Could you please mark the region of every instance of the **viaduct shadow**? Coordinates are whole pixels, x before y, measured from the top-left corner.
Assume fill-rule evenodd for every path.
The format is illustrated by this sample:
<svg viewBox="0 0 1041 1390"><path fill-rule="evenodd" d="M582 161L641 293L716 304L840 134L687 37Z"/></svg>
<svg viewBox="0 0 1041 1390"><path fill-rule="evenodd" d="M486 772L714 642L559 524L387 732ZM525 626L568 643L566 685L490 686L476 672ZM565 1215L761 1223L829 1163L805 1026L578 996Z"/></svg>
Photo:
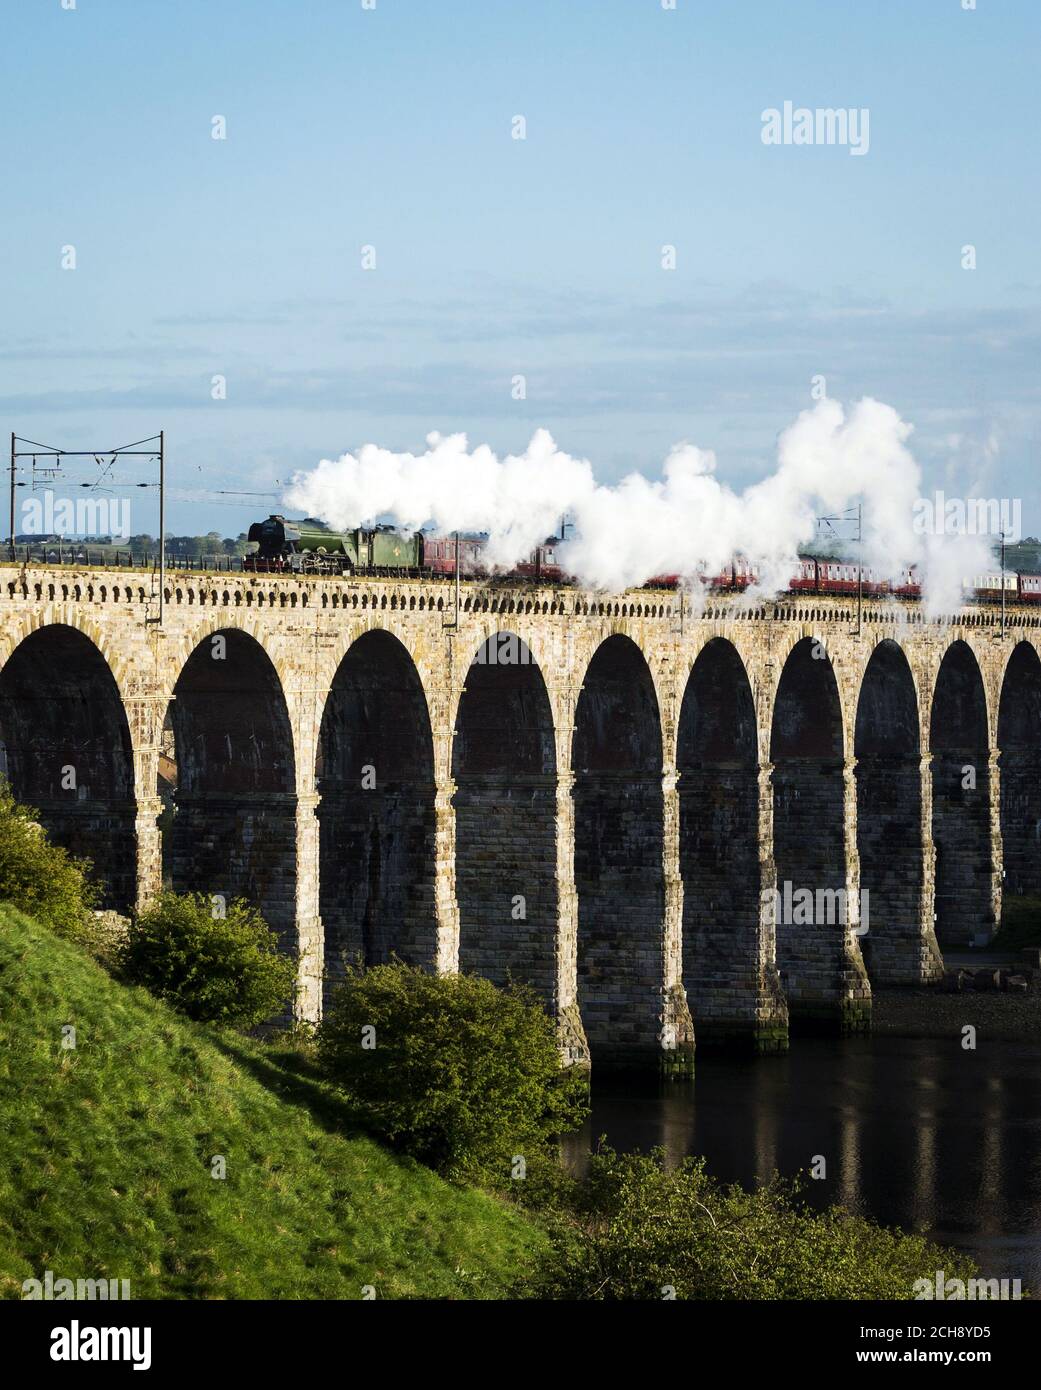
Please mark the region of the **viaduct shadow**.
<svg viewBox="0 0 1041 1390"><path fill-rule="evenodd" d="M846 1025L849 965L843 916L853 911L845 897L849 884L846 836L842 720L837 684L827 652L815 638L806 638L795 645L784 666L775 699L770 746L774 801L774 844L779 908L777 924L777 964L794 1026Z"/></svg>
<svg viewBox="0 0 1041 1390"><path fill-rule="evenodd" d="M126 913L136 898L135 801L130 731L118 687L106 660L91 640L72 626L57 624L38 629L20 643L0 671L0 726L6 775L16 799L37 809L44 827L56 842L74 854L92 861L92 877L101 885L103 905Z"/></svg>
<svg viewBox="0 0 1041 1390"><path fill-rule="evenodd" d="M680 830L680 865L683 882L683 977L699 1043L751 1037L756 1028L756 1010L763 986L760 961L761 872L760 868L758 758L755 710L749 681L740 658L731 644L719 638L710 641L698 656L688 680L680 712L677 753Z"/></svg>
<svg viewBox="0 0 1041 1390"><path fill-rule="evenodd" d="M277 673L263 648L252 636L238 629L225 629L204 639L190 655L176 683L170 711L176 781L168 861L174 891L197 891L231 900L240 896L258 907L271 927L279 931L288 950L295 948L297 820L293 743L287 710Z"/></svg>
<svg viewBox="0 0 1041 1390"><path fill-rule="evenodd" d="M931 902L926 875L923 817L919 712L913 677L904 653L894 641L884 640L874 650L863 677L857 709L855 729L857 828L861 888L866 892L865 919L868 930L860 942L871 980L883 983L917 983L929 975L924 928L931 939Z"/></svg>
<svg viewBox="0 0 1041 1390"><path fill-rule="evenodd" d="M578 911L578 1000L594 1066L639 1065L660 1058L659 1034L663 1009L664 803L662 780L662 742L657 702L652 679L643 655L629 638L614 634L599 647L587 670L576 710L573 751L575 822L575 877Z"/></svg>
<svg viewBox="0 0 1041 1390"><path fill-rule="evenodd" d="M460 921L459 967L502 984L508 979L532 985L550 1008L555 1004L555 962L557 929L556 764L552 713L544 679L526 644L511 633L497 633L482 645L468 671L458 711L451 770L456 786L456 884Z"/></svg>
<svg viewBox="0 0 1041 1390"><path fill-rule="evenodd" d="M989 933L994 925L987 714L984 684L975 656L965 642L957 641L945 652L936 681L930 723L933 789L933 837L935 849L935 905L937 934L941 947L965 947L977 933Z"/></svg>
<svg viewBox="0 0 1041 1390"><path fill-rule="evenodd" d="M1041 896L1041 661L1032 645L1021 641L1015 648L1006 669L999 706L997 741L1000 751L1000 814L1005 876L1004 886L1007 896Z"/></svg>
<svg viewBox="0 0 1041 1390"><path fill-rule="evenodd" d="M317 762L320 834L320 914L324 925L327 981L336 981L350 963L373 965L396 959L432 968L436 957L435 851L435 781L431 725L421 680L409 652L394 635L377 629L360 637L346 653L331 684L321 724Z"/></svg>

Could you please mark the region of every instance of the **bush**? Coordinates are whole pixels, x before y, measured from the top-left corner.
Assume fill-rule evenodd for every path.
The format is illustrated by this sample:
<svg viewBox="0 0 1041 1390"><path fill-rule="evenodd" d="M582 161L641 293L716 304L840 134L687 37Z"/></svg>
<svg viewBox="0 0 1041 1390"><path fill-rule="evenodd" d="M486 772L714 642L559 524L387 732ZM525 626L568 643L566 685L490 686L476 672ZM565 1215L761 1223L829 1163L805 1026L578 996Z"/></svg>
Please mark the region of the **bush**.
<svg viewBox="0 0 1041 1390"><path fill-rule="evenodd" d="M744 1299L912 1299L917 1278L934 1279L939 1268L949 1277L972 1278L977 1272L967 1257L932 1245L922 1237L889 1230L834 1206L822 1212L806 1208L793 1185L775 1181L750 1193L735 1185L725 1187L708 1176L702 1159L687 1159L677 1170L666 1171L663 1153L619 1155L607 1150L592 1157L589 1174L581 1187L576 1220L553 1233L551 1253L545 1260L527 1296L552 1299L661 1300L671 1288L677 1299L727 1300Z"/></svg>
<svg viewBox="0 0 1041 1390"><path fill-rule="evenodd" d="M228 904L225 917L214 916L210 899L204 895L165 892L133 918L119 952L119 967L129 981L139 984L192 1019L248 1028L274 1015L292 995L296 964L278 950L277 938L257 910L241 899Z"/></svg>
<svg viewBox="0 0 1041 1390"><path fill-rule="evenodd" d="M409 966L394 964L351 973L335 991L318 1036L319 1060L326 1073L344 1089L360 1122L374 1135L450 1177L521 1191L514 1159L523 1156L528 1180L540 1179L558 1167L551 1140L580 1125L585 1113L586 1078L561 1065L554 1026L534 992L521 987L499 988L483 978L465 975L434 975Z"/></svg>
<svg viewBox="0 0 1041 1390"><path fill-rule="evenodd" d="M1036 896L1004 894L1000 926L991 943L992 948L1013 951L1032 946L1041 946L1041 898Z"/></svg>
<svg viewBox="0 0 1041 1390"><path fill-rule="evenodd" d="M99 890L88 880L89 862L72 858L67 851L51 842L45 830L37 823L35 810L16 802L8 784L0 780L0 900L9 902L59 935L83 944L90 940L93 909Z"/></svg>

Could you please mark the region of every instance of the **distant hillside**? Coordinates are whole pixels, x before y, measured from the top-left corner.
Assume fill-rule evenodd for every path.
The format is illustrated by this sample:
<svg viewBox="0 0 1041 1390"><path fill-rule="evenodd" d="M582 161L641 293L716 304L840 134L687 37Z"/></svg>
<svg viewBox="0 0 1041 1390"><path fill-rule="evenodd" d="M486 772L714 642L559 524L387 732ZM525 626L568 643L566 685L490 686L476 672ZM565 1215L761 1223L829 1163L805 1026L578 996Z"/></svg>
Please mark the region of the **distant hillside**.
<svg viewBox="0 0 1041 1390"><path fill-rule="evenodd" d="M142 991L116 984L92 959L9 907L0 905L0 1276L0 1297L21 1298L23 1281L32 1277L129 1279L132 1298L361 1298L364 1285L374 1286L378 1297L474 1298L499 1295L520 1272L543 1236L521 1216L490 1196L449 1186L424 1167L396 1158L371 1140L334 1133L342 1115L336 1097L291 1054L186 1021ZM62 1049L62 1028L75 1027L75 1049ZM225 1158L226 1177L212 1177L213 1156Z"/></svg>
<svg viewBox="0 0 1041 1390"><path fill-rule="evenodd" d="M1041 541L1033 537L1029 537L1022 541L1005 546L1006 568L1021 573L1041 574ZM995 554L1000 556L1000 544L996 549Z"/></svg>
<svg viewBox="0 0 1041 1390"><path fill-rule="evenodd" d="M1041 540L1029 537L1019 543L1005 545L1005 569L1011 573L1041 574ZM799 549L801 554L819 559L840 558L856 560L857 546L855 541L837 539L833 537L819 538ZM996 569L1000 563L1000 542L993 548Z"/></svg>

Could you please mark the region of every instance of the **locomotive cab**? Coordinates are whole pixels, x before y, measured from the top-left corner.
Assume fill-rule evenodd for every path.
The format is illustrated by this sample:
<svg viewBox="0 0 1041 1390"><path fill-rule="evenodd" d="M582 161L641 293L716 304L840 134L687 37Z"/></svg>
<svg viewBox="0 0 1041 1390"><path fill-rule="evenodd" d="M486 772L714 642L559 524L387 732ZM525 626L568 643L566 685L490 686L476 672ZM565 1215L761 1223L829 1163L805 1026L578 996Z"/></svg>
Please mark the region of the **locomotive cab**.
<svg viewBox="0 0 1041 1390"><path fill-rule="evenodd" d="M253 568L287 569L297 572L333 573L355 568L357 561L356 547L338 533L326 529L320 523L307 520L302 522L288 521L282 515L271 515L265 521L252 524L246 538L257 543L258 549L253 559Z"/></svg>
<svg viewBox="0 0 1041 1390"><path fill-rule="evenodd" d="M299 539L299 533L280 515L271 515L265 521L252 523L246 536L248 541L257 543L258 547L256 558L266 561L284 560L291 551L293 541Z"/></svg>

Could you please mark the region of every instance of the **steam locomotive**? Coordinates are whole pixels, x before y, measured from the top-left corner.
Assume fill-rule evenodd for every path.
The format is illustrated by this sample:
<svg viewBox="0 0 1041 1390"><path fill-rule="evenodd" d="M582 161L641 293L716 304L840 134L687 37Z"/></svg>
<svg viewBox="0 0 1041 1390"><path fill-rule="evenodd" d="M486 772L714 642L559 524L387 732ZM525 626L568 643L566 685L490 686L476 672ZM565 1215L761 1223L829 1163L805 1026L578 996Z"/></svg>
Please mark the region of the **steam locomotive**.
<svg viewBox="0 0 1041 1390"><path fill-rule="evenodd" d="M274 514L250 526L248 540L257 544L258 550L244 559L244 569L260 572L289 572L338 575L360 573L378 576L453 577L458 566L460 577L494 577L561 585L575 582L557 560L558 537L549 537L526 559L506 571L492 570L485 561L486 536L474 533L434 537L419 531L409 536L388 525L335 532L312 519L295 522ZM906 566L893 578L845 557L799 556L786 592L874 597L921 598L922 584L915 565ZM999 602L1003 592L1007 601L1041 604L1041 574L983 573L962 579L965 601ZM760 582L760 568L740 556L714 574L700 573L701 582L714 593L741 593ZM645 587L676 589L682 580L677 573L647 579Z"/></svg>
<svg viewBox="0 0 1041 1390"><path fill-rule="evenodd" d="M478 577L490 573L483 556L488 537L471 533L447 536L429 536L420 531L408 536L391 526L357 528L339 534L313 520L291 521L277 514L251 525L246 539L259 545L256 553L245 558L243 567L260 572L292 572L342 575L358 572L374 575L455 576L457 563L461 577ZM530 557L512 568L505 577L561 583L569 579L556 561L555 548L560 539L552 536L534 550Z"/></svg>

